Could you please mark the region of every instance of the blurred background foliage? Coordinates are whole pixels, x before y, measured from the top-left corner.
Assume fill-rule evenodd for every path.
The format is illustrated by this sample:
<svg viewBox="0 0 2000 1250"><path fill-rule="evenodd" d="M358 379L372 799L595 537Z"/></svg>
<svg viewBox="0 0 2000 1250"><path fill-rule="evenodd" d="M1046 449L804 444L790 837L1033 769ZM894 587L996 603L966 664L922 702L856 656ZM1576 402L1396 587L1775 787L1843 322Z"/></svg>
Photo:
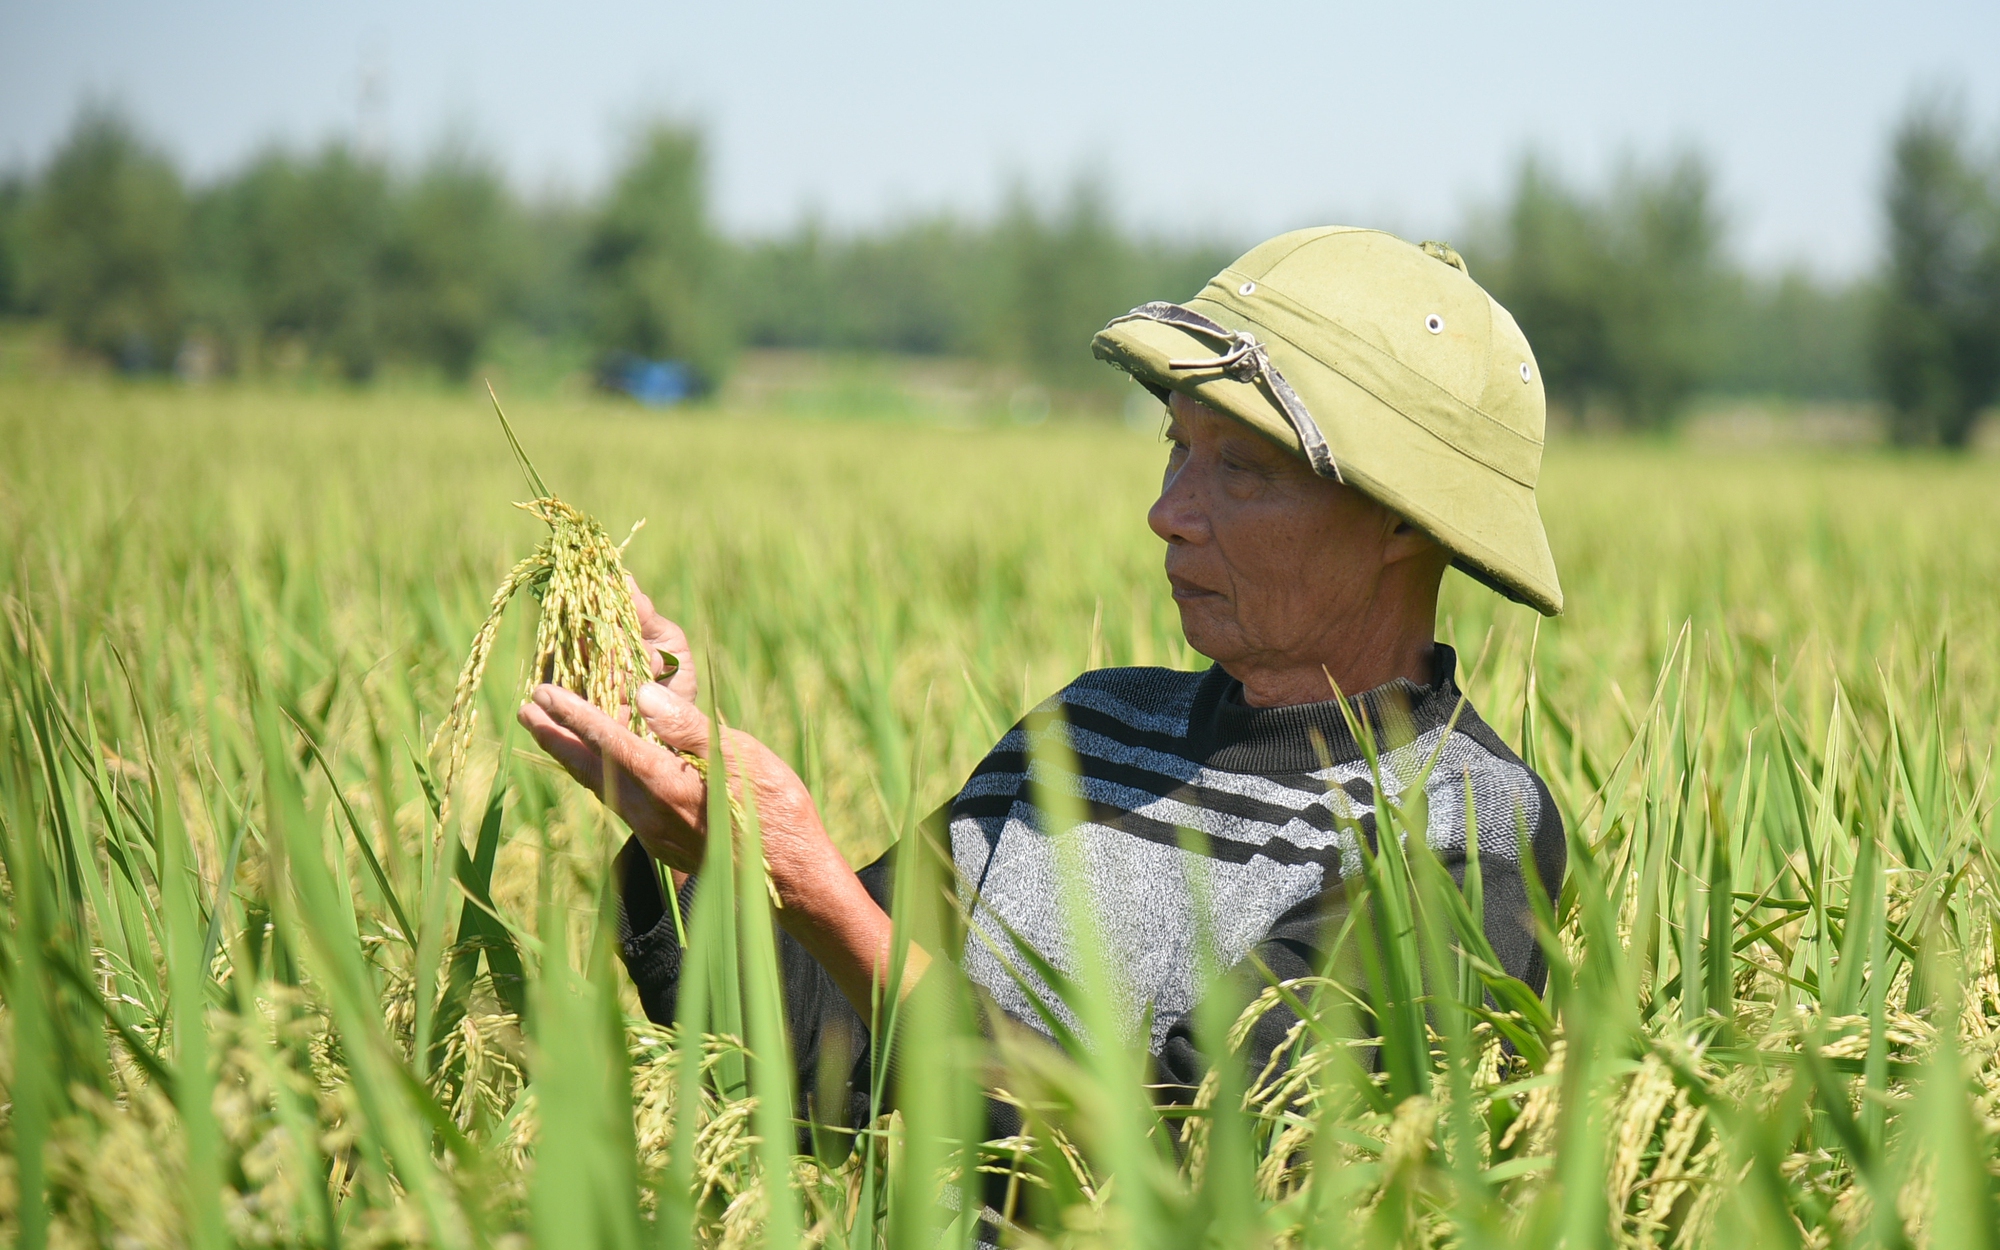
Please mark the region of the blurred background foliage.
<svg viewBox="0 0 2000 1250"><path fill-rule="evenodd" d="M1893 416L1890 429L1898 443L1964 445L1978 413L2000 393L2000 152L1983 157L1975 149L1962 105L1949 98L1933 98L1915 107L1894 137L1886 207L1889 226L1885 282L1875 319L1876 364Z"/></svg>
<svg viewBox="0 0 2000 1250"><path fill-rule="evenodd" d="M1018 187L990 218L921 214L868 229L837 229L810 215L783 234L732 239L711 218L701 132L665 121L638 130L615 179L595 200L522 196L472 142L449 141L411 167L336 141L309 152L270 148L240 168L198 185L121 113L88 105L46 166L0 178L0 315L51 322L74 352L132 373L174 370L191 377L308 373L364 382L386 368L463 380L495 357L525 354L581 374L633 358L683 361L699 391L719 386L742 348L975 359L1077 398L1111 394L1117 378L1090 360L1087 339L1107 318L1149 298L1184 299L1252 239L1147 237L1119 221L1105 188L1085 177L1054 198ZM1504 196L1471 212L1459 242L1475 273L1528 331L1561 418L1586 427L1662 430L1705 394L1882 404L1895 442L1963 446L2000 391L2000 159L1949 97L1916 101L1893 138L1882 195L1883 259L1878 272L1835 281L1806 268L1755 273L1732 254L1730 220L1698 151L1627 161L1600 185L1581 185L1540 154L1523 157Z"/></svg>

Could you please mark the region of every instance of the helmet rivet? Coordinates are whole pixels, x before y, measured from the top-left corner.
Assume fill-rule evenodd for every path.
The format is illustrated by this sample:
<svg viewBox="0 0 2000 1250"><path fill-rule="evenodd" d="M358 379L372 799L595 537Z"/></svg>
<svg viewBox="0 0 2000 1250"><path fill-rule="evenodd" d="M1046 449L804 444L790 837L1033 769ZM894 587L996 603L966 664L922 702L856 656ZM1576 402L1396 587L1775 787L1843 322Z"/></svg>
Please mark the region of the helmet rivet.
<svg viewBox="0 0 2000 1250"><path fill-rule="evenodd" d="M1252 295L1256 289L1256 285L1254 281L1245 281L1239 288L1239 294L1245 296Z"/></svg>
<svg viewBox="0 0 2000 1250"><path fill-rule="evenodd" d="M1533 374L1531 367L1528 363L1524 362L1521 365L1519 370L1522 381L1525 383L1531 382Z"/></svg>
<svg viewBox="0 0 2000 1250"><path fill-rule="evenodd" d="M1438 314L1431 313L1425 320L1426 329L1434 335L1442 333L1445 327L1444 319Z"/></svg>

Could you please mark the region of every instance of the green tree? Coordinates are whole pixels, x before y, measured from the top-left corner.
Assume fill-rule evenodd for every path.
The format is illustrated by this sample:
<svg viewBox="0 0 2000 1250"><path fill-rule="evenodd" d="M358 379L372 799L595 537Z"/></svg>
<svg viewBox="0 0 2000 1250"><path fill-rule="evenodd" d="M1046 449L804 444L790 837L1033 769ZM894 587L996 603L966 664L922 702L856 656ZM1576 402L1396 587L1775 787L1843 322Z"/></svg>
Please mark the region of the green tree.
<svg viewBox="0 0 2000 1250"><path fill-rule="evenodd" d="M519 289L513 313L532 331L550 338L579 338L588 330L589 294L580 278L583 256L593 224L590 206L564 198L550 198L521 204L519 222L522 238L518 260Z"/></svg>
<svg viewBox="0 0 2000 1250"><path fill-rule="evenodd" d="M847 351L883 350L919 354L970 353L978 348L986 241L981 232L946 214L908 220L874 233L837 237L811 216L787 236L753 242L741 248L730 286L744 340L760 346L826 348Z"/></svg>
<svg viewBox="0 0 2000 1250"><path fill-rule="evenodd" d="M837 344L844 349L875 349L925 354L968 353L976 350L981 311L980 288L987 258L981 233L948 214L912 220L876 235L858 237L840 252L835 272L837 295L834 307Z"/></svg>
<svg viewBox="0 0 2000 1250"><path fill-rule="evenodd" d="M71 343L137 370L166 365L179 342L184 312L182 283L188 212L183 186L170 160L150 146L118 112L94 104L83 109L28 200L22 232L25 247L24 284L30 303L53 318Z"/></svg>
<svg viewBox="0 0 2000 1250"><path fill-rule="evenodd" d="M0 176L0 315L18 313L26 309L26 294L21 270L24 249L20 237L30 184L25 177L15 172Z"/></svg>
<svg viewBox="0 0 2000 1250"><path fill-rule="evenodd" d="M296 339L313 355L332 360L346 377L359 382L372 376L389 350L389 330L384 314L385 255L397 221L388 168L335 142L304 161L277 149L264 153L236 178L214 189L202 204L200 229L203 269L220 276L229 293L223 315L241 335L264 347Z"/></svg>
<svg viewBox="0 0 2000 1250"><path fill-rule="evenodd" d="M841 318L840 268L849 245L829 232L816 215L809 215L789 235L751 241L734 250L728 286L731 294L734 321L746 345L773 348L821 348L835 345L834 325Z"/></svg>
<svg viewBox="0 0 2000 1250"><path fill-rule="evenodd" d="M496 167L461 147L442 150L398 196L382 260L384 324L399 353L430 363L454 379L466 378L486 342L519 298L525 274L522 259L529 241L522 217Z"/></svg>
<svg viewBox="0 0 2000 1250"><path fill-rule="evenodd" d="M1601 409L1628 428L1659 428L1669 423L1716 367L1721 309L1729 274L1722 250L1723 225L1705 163L1694 154L1683 154L1658 165L1628 164L1595 199L1568 186L1537 157L1524 159L1504 211L1474 232L1475 271L1520 323L1535 350L1551 397L1579 416Z"/></svg>
<svg viewBox="0 0 2000 1250"><path fill-rule="evenodd" d="M1705 382L1711 390L1736 394L1782 395L1816 400L1860 400L1874 393L1868 355L1876 293L1870 283L1857 281L1835 282L1795 267L1773 275L1737 275L1730 281L1722 305L1717 366Z"/></svg>
<svg viewBox="0 0 2000 1250"><path fill-rule="evenodd" d="M1973 159L1962 109L1934 98L1912 107L1894 136L1885 202L1889 246L1876 325L1876 364L1882 390L1891 408L1890 433L1896 443L1965 446L1981 409L2000 395L2000 174Z"/></svg>
<svg viewBox="0 0 2000 1250"><path fill-rule="evenodd" d="M1607 212L1612 263L1603 292L1609 311L1608 341L1611 369L1605 386L1615 405L1636 425L1658 428L1674 418L1715 367L1718 305L1726 272L1721 251L1723 224L1712 193L1712 177L1703 159L1685 153L1656 169L1629 166L1615 182Z"/></svg>
<svg viewBox="0 0 2000 1250"><path fill-rule="evenodd" d="M997 220L983 225L945 214L910 219L877 231L837 236L811 217L786 236L750 242L738 251L730 283L745 341L761 346L974 355L1013 363L1052 385L1076 388L1117 386L1117 376L1090 357L1089 339L1107 320L1148 299L1188 299L1236 253L1227 245L1134 236L1113 218L1104 188L1083 179L1052 207L1039 202L1017 188Z"/></svg>
<svg viewBox="0 0 2000 1250"><path fill-rule="evenodd" d="M1103 186L1079 179L1061 208L1046 214L1018 189L994 231L995 279L987 341L995 355L1018 362L1052 383L1075 385L1106 384L1107 371L1090 355L1090 337L1110 318L1131 308L1145 285L1132 245L1111 214Z"/></svg>
<svg viewBox="0 0 2000 1250"><path fill-rule="evenodd" d="M1610 372L1608 316L1601 297L1603 278L1599 271L1611 251L1601 213L1555 175L1540 158L1530 154L1518 166L1514 188L1498 221L1476 231L1470 253L1474 272L1517 319L1530 340L1549 396L1572 413L1582 414L1606 387Z"/></svg>
<svg viewBox="0 0 2000 1250"><path fill-rule="evenodd" d="M595 343L605 351L687 363L704 389L718 385L727 370L735 339L720 288L723 250L708 221L705 160L701 138L692 129L657 122L642 133L593 222L584 252L584 270L591 292Z"/></svg>

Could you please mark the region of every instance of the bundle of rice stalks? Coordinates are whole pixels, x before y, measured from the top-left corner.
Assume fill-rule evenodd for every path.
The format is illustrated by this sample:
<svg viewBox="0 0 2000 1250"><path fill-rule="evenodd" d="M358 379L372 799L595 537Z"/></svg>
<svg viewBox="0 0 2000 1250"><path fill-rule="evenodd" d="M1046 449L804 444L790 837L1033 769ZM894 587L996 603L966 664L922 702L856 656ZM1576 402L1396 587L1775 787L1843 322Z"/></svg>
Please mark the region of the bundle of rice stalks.
<svg viewBox="0 0 2000 1250"><path fill-rule="evenodd" d="M438 773L440 809L448 813L453 787L469 748L477 716L476 698L506 605L525 588L540 605L535 651L524 694L542 681L562 686L608 712L626 711L632 731L657 743L636 709L638 686L653 679L652 653L644 639L629 589L621 552L644 522L635 523L624 542L613 544L602 524L553 495L526 455L494 395L494 412L536 498L515 505L549 525L549 538L511 569L492 597L487 614L457 680L452 706L428 748ZM678 667L677 657L662 652L667 677ZM687 762L705 773L706 760L690 754Z"/></svg>

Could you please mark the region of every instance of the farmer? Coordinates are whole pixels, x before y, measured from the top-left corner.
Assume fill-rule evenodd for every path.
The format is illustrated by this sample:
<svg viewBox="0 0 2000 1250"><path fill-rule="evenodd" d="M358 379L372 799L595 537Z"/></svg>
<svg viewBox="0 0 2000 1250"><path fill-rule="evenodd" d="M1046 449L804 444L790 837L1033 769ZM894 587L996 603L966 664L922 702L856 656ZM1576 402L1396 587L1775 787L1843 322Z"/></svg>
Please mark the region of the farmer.
<svg viewBox="0 0 2000 1250"><path fill-rule="evenodd" d="M1547 615L1561 610L1561 591L1534 498L1545 426L1543 386L1524 335L1444 244L1412 245L1380 232L1334 227L1285 234L1249 251L1185 305L1150 303L1106 325L1091 347L1167 404L1167 456L1161 491L1146 520L1165 545L1165 570L1189 645L1215 663L1202 673L1136 667L1085 672L1002 737L932 824L954 860L965 921L986 935L952 951L912 952L902 989L938 954L956 959L1001 1015L1048 1032L1019 975L1002 963L1016 938L1068 968L1055 851L1029 781L1033 751L1059 733L1074 751L1085 815L1075 843L1129 1028L1150 1020L1149 1047L1163 1085L1194 1087L1206 1064L1193 1045L1197 933L1210 933L1225 965L1257 959L1280 978L1312 975L1324 962L1329 917L1340 916L1377 816L1371 770L1336 699L1380 737L1382 783L1397 794L1422 781L1429 843L1456 875L1475 852L1482 868L1487 935L1507 972L1540 990L1547 976L1531 924L1528 889L1559 885L1566 860L1561 823L1546 786L1463 700L1452 649L1434 640L1438 591L1448 565ZM724 751L753 787L769 870L780 901L788 1021L804 1085L829 1051L853 1063L864 1091L870 1003L890 964L889 855L856 872L843 861L797 774L755 739L731 730ZM648 1015L670 1022L683 955L650 856L673 868L685 910L704 848L705 780L680 755L644 741L574 694L543 684L519 714L542 747L583 784L604 795L606 771L621 773L610 800L635 834L620 855L623 954ZM671 679L642 688L638 708L658 737L682 752L706 753L710 725L698 709L688 639L634 589L648 641L680 662ZM1278 1008L1251 1035L1252 1065L1261 1063L1297 1019Z"/></svg>

